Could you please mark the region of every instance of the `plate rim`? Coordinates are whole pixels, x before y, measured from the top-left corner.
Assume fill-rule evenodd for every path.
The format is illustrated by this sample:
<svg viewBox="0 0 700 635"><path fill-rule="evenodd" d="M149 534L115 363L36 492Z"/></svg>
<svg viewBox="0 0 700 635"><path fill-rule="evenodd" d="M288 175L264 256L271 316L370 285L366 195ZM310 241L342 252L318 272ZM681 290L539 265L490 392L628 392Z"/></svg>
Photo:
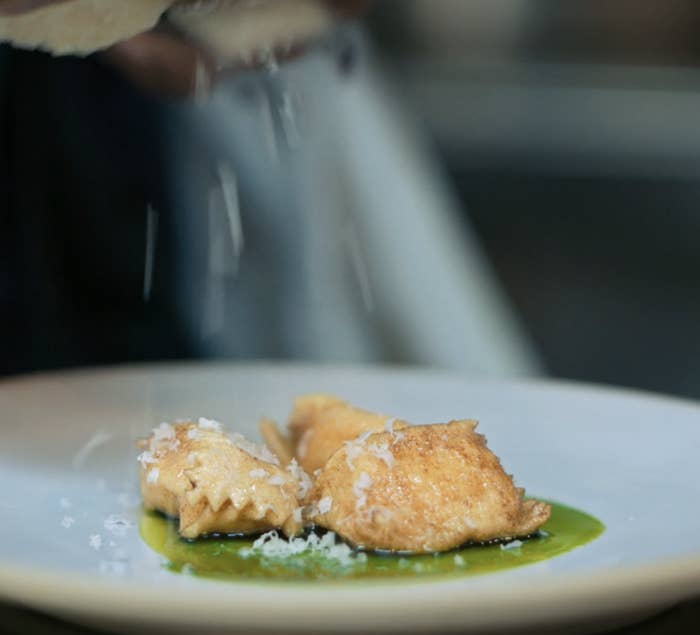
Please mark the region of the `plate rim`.
<svg viewBox="0 0 700 635"><path fill-rule="evenodd" d="M413 630L424 630L436 624L425 620L439 612L441 626L497 629L516 625L523 628L556 621L592 620L649 609L660 609L695 596L700 585L700 555L609 571L601 579L599 571L559 574L554 578L530 580L514 594L512 586L464 584L473 578L408 582L395 586L380 583L364 587L357 585L341 585L316 588L309 594L307 585L297 584L287 587L275 582L253 585L235 582L198 579L195 585L183 584L177 603L172 602L173 585L154 589L151 583L129 583L79 574L64 574L26 567L4 566L0 569L0 599L45 611L91 619L149 624L176 623L180 626L206 625L220 627L301 630L311 627L332 630L372 629L377 632L389 631L410 622ZM440 592L425 594L426 584ZM329 600L328 605L319 610L319 600ZM130 607L128 617L124 613L124 606ZM261 587L270 590L261 594Z"/></svg>
<svg viewBox="0 0 700 635"><path fill-rule="evenodd" d="M117 374L121 375L137 372L190 371L194 369L229 369L237 371L267 371L292 370L298 372L312 372L320 370L331 373L362 372L377 374L393 373L423 377L442 378L452 381L467 381L476 384L533 387L549 390L569 389L574 391L593 392L610 396L627 397L668 403L700 410L700 400L636 387L566 378L557 378L540 375L513 374L509 375L488 375L452 369L409 364L383 364L328 362L311 362L261 358L242 360L209 360L179 359L162 361L80 366L53 370L39 370L0 377L0 393L12 385L59 378Z"/></svg>
<svg viewBox="0 0 700 635"><path fill-rule="evenodd" d="M588 619L656 606L660 608L697 594L700 589L700 553L691 556L609 570L601 578L599 569L588 572L562 573L553 578L532 578L514 594L512 586L475 585L472 579L406 581L399 585L376 583L365 588L342 584L315 588L312 594L304 584L287 585L273 581L255 585L199 579L172 603L172 586L153 588L152 583L112 580L79 573L61 573L0 561L0 599L52 612L101 620L124 620L124 606L129 605L129 620L152 624L172 623L175 619L187 626L201 625L205 615L207 624L220 627L301 630L309 627L340 630L339 619L353 618L347 629L397 630L393 620L422 630L431 626L424 619L439 610L441 627L500 628L516 625L529 626L552 622L553 616L568 622L582 617ZM12 376L0 379L0 394L19 384L56 379L161 372L194 372L201 370L278 372L282 371L311 372L397 374L463 381L471 384L528 387L557 392L564 390L653 402L700 411L700 404L690 399L630 388L575 381L534 377L487 377L455 371L409 366L307 363L261 360L238 362L223 361L205 362L194 360L77 368ZM339 601L318 611L318 595ZM427 585L441 593L424 593ZM271 595L277 605L270 611ZM396 594L397 603L387 602ZM270 591L261 593L261 586Z"/></svg>

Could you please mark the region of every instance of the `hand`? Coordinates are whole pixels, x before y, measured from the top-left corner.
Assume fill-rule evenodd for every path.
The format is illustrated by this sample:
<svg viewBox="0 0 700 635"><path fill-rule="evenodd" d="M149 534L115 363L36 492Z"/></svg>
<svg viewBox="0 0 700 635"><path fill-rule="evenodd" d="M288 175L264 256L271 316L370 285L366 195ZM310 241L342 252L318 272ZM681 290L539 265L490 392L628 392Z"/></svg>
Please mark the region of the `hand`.
<svg viewBox="0 0 700 635"><path fill-rule="evenodd" d="M188 97L194 95L198 73L203 73L206 83L212 83L220 73L216 68L216 62L203 50L175 35L157 29L148 33L144 33L112 47L104 53L105 57L125 75L140 86L163 95L181 97ZM343 18L349 18L359 15L370 4L372 0L324 0L331 10ZM297 48L285 53L284 59L289 60L298 56L301 50ZM227 68L222 73L229 74L237 69Z"/></svg>
<svg viewBox="0 0 700 635"><path fill-rule="evenodd" d="M215 74L215 65L206 53L192 44L175 35L157 29L148 33L141 34L111 47L102 53L103 57L130 79L140 86L163 95L181 97L191 96L195 89L197 73L203 70L205 77L212 78ZM0 0L0 14L12 15L31 11L46 5L71 0ZM359 14L372 0L324 0L335 12L343 17L350 17ZM290 56L295 56L294 50Z"/></svg>

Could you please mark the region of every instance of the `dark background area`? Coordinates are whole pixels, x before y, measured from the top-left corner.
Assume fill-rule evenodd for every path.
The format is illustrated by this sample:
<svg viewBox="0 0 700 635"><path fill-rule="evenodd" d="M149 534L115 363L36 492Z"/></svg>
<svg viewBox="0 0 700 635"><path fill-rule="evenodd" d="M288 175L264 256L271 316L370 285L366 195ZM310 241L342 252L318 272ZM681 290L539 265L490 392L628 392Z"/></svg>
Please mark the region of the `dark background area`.
<svg viewBox="0 0 700 635"><path fill-rule="evenodd" d="M623 385L700 398L700 79L700 4L693 0L620 1L603 3L538 0L465 1L381 0L368 17L368 25L387 78L420 125L486 251L487 256L552 376ZM24 318L5 312L0 318L3 327L26 338L6 338L0 357L0 374L77 364L192 356L197 353L172 317L173 289L161 289L149 307L143 307L139 281L143 267L142 235L146 203L166 196L147 189L158 185L157 157L130 152L127 144L129 111L145 112L141 140L152 137L150 148L156 148L158 128L147 124L156 105L122 83L121 104L107 130L124 155L141 156L138 162L114 156L114 171L138 199L138 216L130 225L121 209L130 206L104 185L90 190L100 194L83 209L111 209L113 243L95 247L89 242L91 218L78 218L82 202L71 199L59 173L51 177L77 231L62 253L51 252L50 243L64 225L55 218L39 228L29 214L33 208L31 184L12 180L17 167L0 151L0 206L13 198L14 215L0 214L0 293L34 307ZM60 63L26 54L14 54L13 69L42 82L13 82L12 92L0 90L0 143L11 144L34 134L39 153L19 153L38 169L67 160L56 155L76 140L71 131L86 124L69 118L81 99L113 99L114 76L100 89L105 71L68 61ZM90 319L100 320L99 307L107 281L90 277L104 258L121 263L127 277L111 286L126 290L117 299L124 312L140 312L127 341L89 339ZM41 263L22 245L39 232L44 242L43 257L60 261L61 271L78 270L89 293L65 305L45 293L74 293L67 278L54 281L48 290L31 289L21 280L30 265L55 271L54 261ZM93 87L92 96L75 91L77 102L66 104L62 142L46 142L58 128L38 132L30 123L34 116L51 126L59 119L53 104L67 83L85 80ZM74 310L85 323L84 335L70 342L57 326L60 314L75 322ZM178 267L167 250L159 255L161 268ZM33 362L25 353L32 348L45 350L43 358ZM161 199L163 230L168 233L167 201ZM86 159L87 181L101 178ZM0 80L8 81L7 68L0 58ZM138 244L138 254L118 247ZM63 350L84 351L78 357Z"/></svg>
<svg viewBox="0 0 700 635"><path fill-rule="evenodd" d="M542 354L548 371L555 376L630 386L690 396L700 396L698 369L700 347L697 326L700 315L698 225L695 203L700 192L699 184L626 180L603 180L487 173L458 174L454 176L495 269Z"/></svg>
<svg viewBox="0 0 700 635"><path fill-rule="evenodd" d="M376 39L401 91L423 124L466 211L466 219L481 237L490 261L541 354L548 372L555 376L641 388L698 398L700 391L700 4L691 0L620 1L603 3L514 0L499 2L400 2L391 0L377 7L372 21Z"/></svg>

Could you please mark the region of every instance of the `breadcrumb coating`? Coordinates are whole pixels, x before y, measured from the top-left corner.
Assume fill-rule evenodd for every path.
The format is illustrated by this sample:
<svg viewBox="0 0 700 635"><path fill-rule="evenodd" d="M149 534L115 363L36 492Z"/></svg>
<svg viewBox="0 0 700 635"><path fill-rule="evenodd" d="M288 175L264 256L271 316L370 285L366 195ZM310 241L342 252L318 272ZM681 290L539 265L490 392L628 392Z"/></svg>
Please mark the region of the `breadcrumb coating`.
<svg viewBox="0 0 700 635"><path fill-rule="evenodd" d="M395 433L383 432L372 434L362 441L360 452L348 443L334 453L318 476L309 497L312 508L310 519L318 525L333 530L355 545L367 549L425 553L448 550L469 542L479 542L523 536L534 533L550 516L551 506L535 500L523 500L524 490L516 487L511 476L504 471L499 460L488 448L484 437L475 431L476 422L465 420L450 423L407 427Z"/></svg>

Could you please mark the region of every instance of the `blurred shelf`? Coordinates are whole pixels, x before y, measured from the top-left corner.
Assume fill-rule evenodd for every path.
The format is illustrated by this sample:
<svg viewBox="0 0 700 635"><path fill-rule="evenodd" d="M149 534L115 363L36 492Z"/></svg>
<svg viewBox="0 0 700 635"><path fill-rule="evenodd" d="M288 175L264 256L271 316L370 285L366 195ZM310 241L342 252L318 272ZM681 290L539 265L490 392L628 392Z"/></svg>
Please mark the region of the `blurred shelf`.
<svg viewBox="0 0 700 635"><path fill-rule="evenodd" d="M700 71L692 69L558 64L481 64L472 60L424 58L405 62L394 68L398 90L425 126L450 164L483 169L512 167L530 171L603 176L696 179L700 150Z"/></svg>

